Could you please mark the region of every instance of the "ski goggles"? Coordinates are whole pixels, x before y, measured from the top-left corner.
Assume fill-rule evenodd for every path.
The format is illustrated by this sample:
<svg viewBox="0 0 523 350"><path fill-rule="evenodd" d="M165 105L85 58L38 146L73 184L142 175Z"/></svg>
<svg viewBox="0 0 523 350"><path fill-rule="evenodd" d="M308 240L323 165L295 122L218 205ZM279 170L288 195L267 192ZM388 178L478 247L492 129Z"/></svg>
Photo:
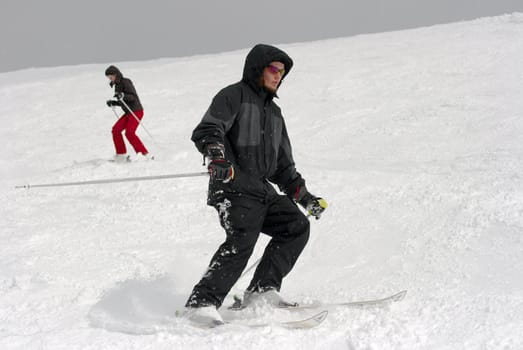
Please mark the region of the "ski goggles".
<svg viewBox="0 0 523 350"><path fill-rule="evenodd" d="M272 74L280 73L281 77L282 76L285 74L285 70L286 69L282 68L281 69L273 65L268 65L267 67Z"/></svg>

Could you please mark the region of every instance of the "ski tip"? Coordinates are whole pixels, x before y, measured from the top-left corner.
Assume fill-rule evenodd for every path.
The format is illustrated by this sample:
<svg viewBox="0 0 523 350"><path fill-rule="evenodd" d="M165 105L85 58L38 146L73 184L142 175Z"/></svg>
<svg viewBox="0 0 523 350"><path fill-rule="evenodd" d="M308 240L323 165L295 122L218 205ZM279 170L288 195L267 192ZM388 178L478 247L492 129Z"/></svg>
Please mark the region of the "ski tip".
<svg viewBox="0 0 523 350"><path fill-rule="evenodd" d="M407 290L402 290L404 291L401 291L393 296L392 299L395 301L400 301L404 299L407 293Z"/></svg>
<svg viewBox="0 0 523 350"><path fill-rule="evenodd" d="M321 312L312 317L312 319L313 319L319 323L323 322L326 318L328 314L328 310L325 310Z"/></svg>
<svg viewBox="0 0 523 350"><path fill-rule="evenodd" d="M306 329L313 328L320 325L326 318L328 314L328 310L324 310L308 318L300 320L280 323L280 327L281 326L287 329Z"/></svg>

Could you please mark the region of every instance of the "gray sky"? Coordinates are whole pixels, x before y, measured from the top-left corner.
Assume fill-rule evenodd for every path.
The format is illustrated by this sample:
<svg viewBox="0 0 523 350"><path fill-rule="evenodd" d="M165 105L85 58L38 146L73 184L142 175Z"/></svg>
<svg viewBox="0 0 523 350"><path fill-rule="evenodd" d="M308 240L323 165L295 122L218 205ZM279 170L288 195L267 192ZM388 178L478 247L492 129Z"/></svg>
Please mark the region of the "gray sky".
<svg viewBox="0 0 523 350"><path fill-rule="evenodd" d="M140 60L220 52L249 47L258 42L275 44L307 41L366 33L396 30L516 12L523 12L523 0L300 0L261 1L239 0L80 0L0 0L0 72L33 67Z"/></svg>

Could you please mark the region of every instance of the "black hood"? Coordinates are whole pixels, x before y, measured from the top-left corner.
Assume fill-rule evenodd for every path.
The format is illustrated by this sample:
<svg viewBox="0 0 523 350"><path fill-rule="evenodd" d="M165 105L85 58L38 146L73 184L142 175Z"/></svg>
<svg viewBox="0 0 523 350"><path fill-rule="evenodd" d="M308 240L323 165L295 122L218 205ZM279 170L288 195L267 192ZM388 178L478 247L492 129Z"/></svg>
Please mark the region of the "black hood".
<svg viewBox="0 0 523 350"><path fill-rule="evenodd" d="M246 58L244 67L242 80L247 83L257 91L262 89L259 85L260 78L263 74L263 70L272 62L275 61L282 62L285 67L285 72L279 85L290 71L293 65L292 59L283 51L273 46L264 44L258 44L251 49Z"/></svg>
<svg viewBox="0 0 523 350"><path fill-rule="evenodd" d="M123 76L119 69L116 66L112 65L105 70L105 74L106 76L111 75L116 75L116 84L119 84ZM113 84L111 81L110 85L113 86Z"/></svg>

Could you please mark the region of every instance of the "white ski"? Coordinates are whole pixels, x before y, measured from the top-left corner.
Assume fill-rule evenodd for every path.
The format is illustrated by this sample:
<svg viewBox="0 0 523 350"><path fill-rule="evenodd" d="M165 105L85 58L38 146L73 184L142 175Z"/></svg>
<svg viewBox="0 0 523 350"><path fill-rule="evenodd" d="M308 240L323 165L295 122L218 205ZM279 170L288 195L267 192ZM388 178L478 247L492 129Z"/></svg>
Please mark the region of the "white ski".
<svg viewBox="0 0 523 350"><path fill-rule="evenodd" d="M235 323L233 324L241 324L242 326L246 326L252 328L258 328L265 327L273 325L279 326L283 328L290 329L308 329L313 328L320 325L326 318L328 314L328 310L324 310L308 318L292 321L279 322L269 323L251 324Z"/></svg>
<svg viewBox="0 0 523 350"><path fill-rule="evenodd" d="M246 323L245 320L240 320L228 321L224 322L216 320L208 323L204 323L190 322L191 325L198 328L206 329L210 329L218 327L227 326L235 326L253 328L260 328L273 326L280 327L288 329L308 329L313 328L320 325L326 318L328 314L328 310L324 310L312 316L307 318L290 321L280 321L257 323Z"/></svg>
<svg viewBox="0 0 523 350"><path fill-rule="evenodd" d="M358 308L362 308L383 307L395 302L402 301L405 297L407 292L408 291L404 290L389 296L379 299L374 299L358 301L343 302L327 303L323 303L319 301L314 301L313 303L305 304L298 304L294 306L287 306L282 308L292 310L300 310L322 308L345 307Z"/></svg>
<svg viewBox="0 0 523 350"><path fill-rule="evenodd" d="M310 303L301 304L297 303L285 303L278 307L279 309L294 310L302 310L323 308L346 307L358 308L375 307L382 307L394 302L402 301L408 291L404 290L384 298L359 301L328 303L323 303L320 301L314 301ZM243 310L246 306L241 303L241 298L235 297L235 303L227 309L235 311Z"/></svg>

